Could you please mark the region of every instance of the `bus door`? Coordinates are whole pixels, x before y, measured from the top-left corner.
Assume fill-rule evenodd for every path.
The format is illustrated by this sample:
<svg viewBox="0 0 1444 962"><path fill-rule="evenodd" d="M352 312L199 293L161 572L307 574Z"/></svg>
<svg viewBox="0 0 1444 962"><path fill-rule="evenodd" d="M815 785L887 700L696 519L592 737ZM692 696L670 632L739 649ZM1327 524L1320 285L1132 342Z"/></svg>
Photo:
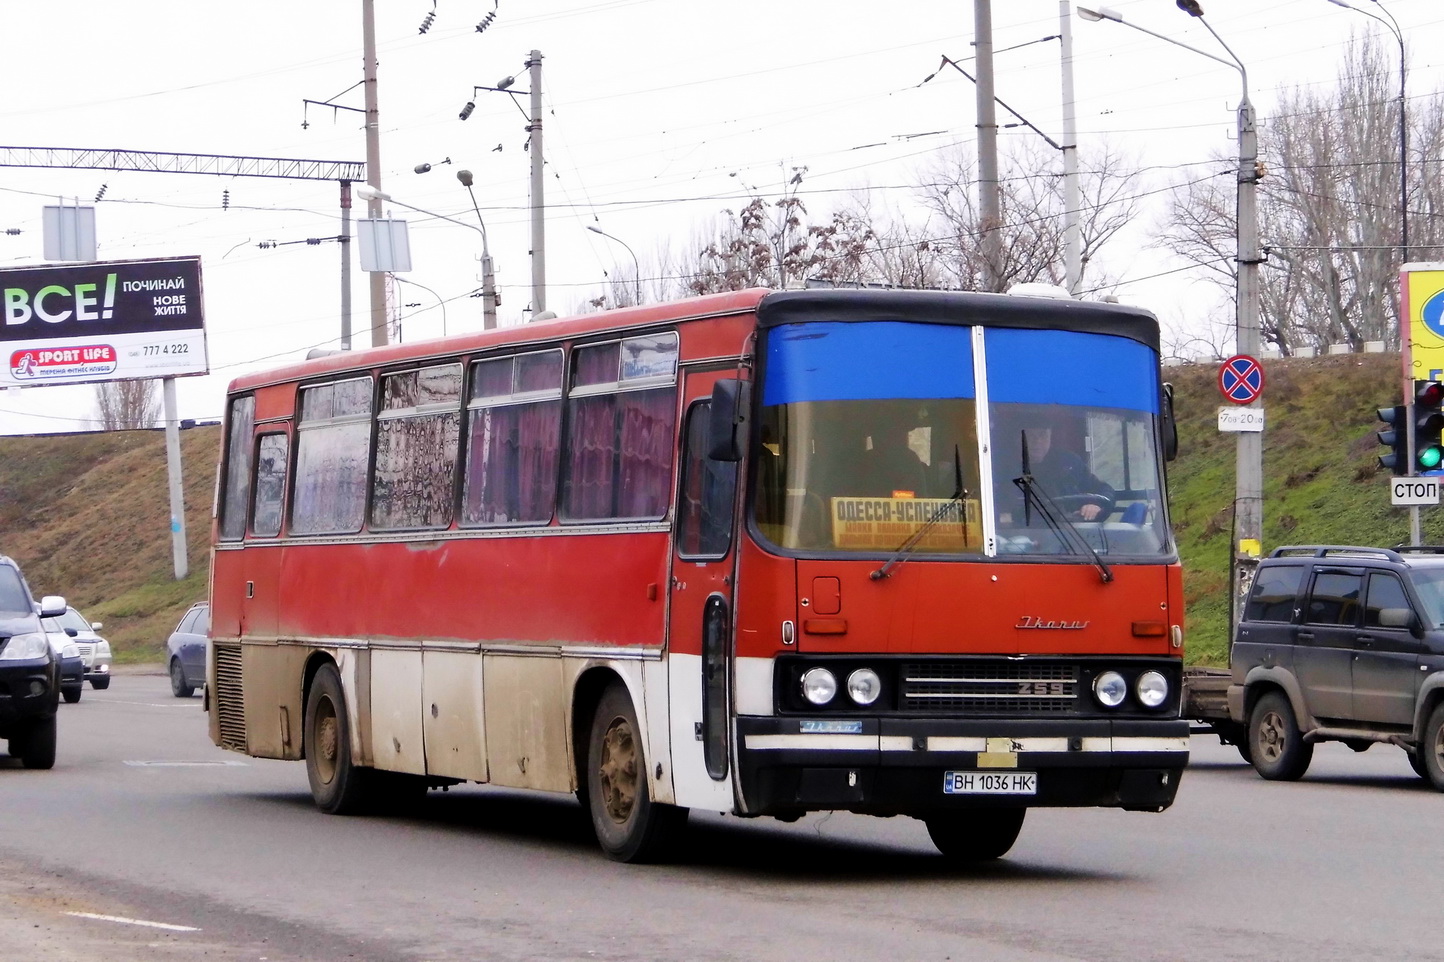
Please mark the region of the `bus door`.
<svg viewBox="0 0 1444 962"><path fill-rule="evenodd" d="M730 779L729 668L732 651L736 484L742 464L708 458L713 387L719 379L736 375L733 371L690 373L685 380L678 495L670 588L669 637L669 682L673 775L678 804L729 809L733 800Z"/></svg>

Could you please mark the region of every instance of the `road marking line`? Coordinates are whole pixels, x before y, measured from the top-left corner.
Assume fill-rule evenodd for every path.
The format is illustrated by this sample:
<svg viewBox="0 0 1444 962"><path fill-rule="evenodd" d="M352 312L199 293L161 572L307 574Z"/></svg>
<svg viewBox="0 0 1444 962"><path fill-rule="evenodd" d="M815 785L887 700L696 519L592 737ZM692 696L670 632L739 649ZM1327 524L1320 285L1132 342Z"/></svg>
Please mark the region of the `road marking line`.
<svg viewBox="0 0 1444 962"><path fill-rule="evenodd" d="M234 760L212 761L169 761L147 760L127 760L122 763L127 766L138 767L246 767L248 763Z"/></svg>
<svg viewBox="0 0 1444 962"><path fill-rule="evenodd" d="M200 931L198 927L180 925L121 917L91 913L69 911L64 914L76 917L159 929L171 931L189 932Z"/></svg>
<svg viewBox="0 0 1444 962"><path fill-rule="evenodd" d="M142 707L197 709L200 703L199 699L159 703L152 703L115 699L106 699L108 704L128 705Z"/></svg>

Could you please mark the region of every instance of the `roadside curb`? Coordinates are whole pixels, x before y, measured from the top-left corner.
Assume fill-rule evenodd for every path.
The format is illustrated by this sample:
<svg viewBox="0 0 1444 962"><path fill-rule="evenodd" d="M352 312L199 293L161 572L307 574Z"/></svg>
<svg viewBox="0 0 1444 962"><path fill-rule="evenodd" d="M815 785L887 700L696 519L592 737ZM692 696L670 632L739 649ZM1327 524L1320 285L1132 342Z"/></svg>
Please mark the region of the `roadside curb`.
<svg viewBox="0 0 1444 962"><path fill-rule="evenodd" d="M163 676L167 674L166 666L161 663L139 663L137 664L128 664L112 665L110 672L113 675L126 675L130 676L141 675L152 675Z"/></svg>

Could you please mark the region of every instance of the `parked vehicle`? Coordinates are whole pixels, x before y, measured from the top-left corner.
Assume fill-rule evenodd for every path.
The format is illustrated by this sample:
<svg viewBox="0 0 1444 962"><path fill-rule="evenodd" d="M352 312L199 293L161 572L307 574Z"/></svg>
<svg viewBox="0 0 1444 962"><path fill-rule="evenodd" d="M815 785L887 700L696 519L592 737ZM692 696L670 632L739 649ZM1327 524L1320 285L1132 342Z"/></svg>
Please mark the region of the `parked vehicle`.
<svg viewBox="0 0 1444 962"><path fill-rule="evenodd" d="M10 694L0 700L0 737L7 740L9 753L31 769L53 768L56 752L56 715L60 690L59 664L41 623L41 618L59 615L67 607L63 597L46 595L37 606L16 562L0 554L0 689Z"/></svg>
<svg viewBox="0 0 1444 962"><path fill-rule="evenodd" d="M85 666L77 644L61 624L61 616L47 617L40 619L50 645L60 665L60 686L61 694L66 703L77 703L81 698L84 687Z"/></svg>
<svg viewBox="0 0 1444 962"><path fill-rule="evenodd" d="M1265 779L1296 780L1306 772L1318 741L1339 741L1360 752L1380 742L1404 749L1416 773L1444 792L1444 547L1375 547L1310 545L1280 547L1260 562L1231 646L1225 730L1245 733L1239 750ZM1186 701L1187 712L1207 720L1202 699Z"/></svg>
<svg viewBox="0 0 1444 962"><path fill-rule="evenodd" d="M57 624L76 645L84 666L83 677L95 690L103 690L109 687L111 675L112 654L109 642L97 633L102 627L102 623L89 621L75 608L67 607L66 612L54 619L47 619L47 632L53 631L50 622Z"/></svg>
<svg viewBox="0 0 1444 962"><path fill-rule="evenodd" d="M196 688L204 685L205 675L206 644L210 626L209 603L201 602L194 605L188 610L169 637L167 643L168 668L173 696L180 698L192 697Z"/></svg>

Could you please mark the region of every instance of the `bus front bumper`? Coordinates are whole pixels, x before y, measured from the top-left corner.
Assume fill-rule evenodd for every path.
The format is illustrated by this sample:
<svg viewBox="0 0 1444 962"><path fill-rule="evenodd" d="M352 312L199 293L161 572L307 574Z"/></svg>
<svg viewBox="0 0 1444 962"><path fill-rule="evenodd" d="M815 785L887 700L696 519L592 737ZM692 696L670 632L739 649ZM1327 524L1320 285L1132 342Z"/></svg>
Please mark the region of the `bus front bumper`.
<svg viewBox="0 0 1444 962"><path fill-rule="evenodd" d="M1189 722L1179 719L1112 719L974 720L762 717L746 716L737 718L739 775L745 814L791 815L806 811L847 810L870 814L928 816L975 806L1036 807L1107 807L1159 812L1171 805L1188 758Z"/></svg>

